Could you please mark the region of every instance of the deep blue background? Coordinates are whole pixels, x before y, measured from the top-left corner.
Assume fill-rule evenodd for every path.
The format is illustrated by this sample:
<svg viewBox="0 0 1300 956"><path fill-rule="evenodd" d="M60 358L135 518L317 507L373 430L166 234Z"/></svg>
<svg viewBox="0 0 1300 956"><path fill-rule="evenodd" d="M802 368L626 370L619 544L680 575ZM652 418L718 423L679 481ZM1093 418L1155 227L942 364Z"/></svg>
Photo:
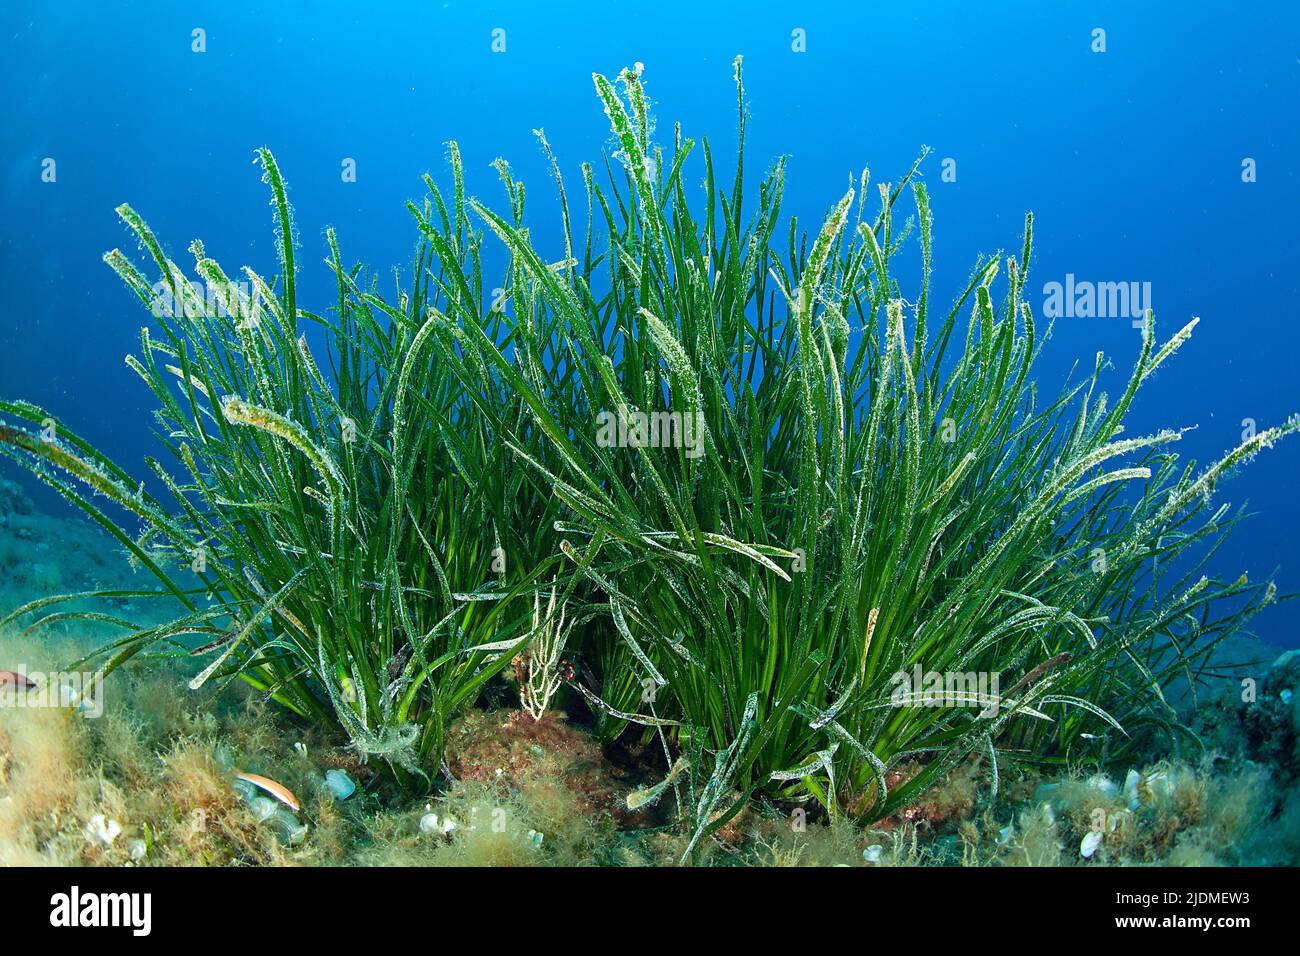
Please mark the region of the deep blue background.
<svg viewBox="0 0 1300 956"><path fill-rule="evenodd" d="M122 362L147 317L99 258L110 247L135 248L112 209L127 200L145 216L178 263L195 236L232 274L240 264L274 273L272 214L251 151L264 143L274 150L291 188L301 245L301 302L319 312L329 307L334 283L323 266L325 225L337 226L346 258L381 268L407 264L416 235L402 202L423 192L418 176L427 169L445 183L444 142L455 137L465 156L469 191L499 205L502 192L489 162L503 155L528 184L533 232L561 258L552 185L531 129L544 127L576 197L579 161L596 159L610 137L589 76L643 61L664 144L678 119L689 136L710 135L722 169L733 161L736 119L730 61L742 52L750 101L748 167L755 174L788 153L787 208L806 221L822 214L864 164L875 182L896 180L925 143L936 151L925 167L936 221L936 304L957 292L978 251L1018 250L1023 212L1037 213L1034 304L1047 280L1150 281L1161 335L1200 315L1198 334L1145 393L1130 421L1130 432L1198 424L1181 448L1203 462L1239 442L1245 417L1265 427L1300 409L1296 374L1300 196L1300 7L1296 3L1082 4L932 2L924 4L630 3L284 3L140 3L119 11L98 3L5 2L0 20L0 394L44 403L128 465L149 451L149 395ZM1263 455L1219 495L1259 511L1217 562L1223 575L1278 573L1283 590L1300 590L1300 507L1293 493L1300 439ZM1115 359L1107 384L1115 391L1137 352L1137 334L1124 319L1061 319L1039 370L1040 385L1054 391L1075 361L1088 370L1098 349ZM1260 617L1256 629L1277 644L1300 645L1300 601ZM957 160L957 183L939 181L943 157ZM57 183L40 182L42 158L57 160ZM341 182L342 158L356 158L358 182ZM1240 180L1244 157L1258 161L1258 183ZM207 53L190 51L194 27L207 30ZM1089 50L1094 27L1106 29L1107 53ZM506 29L506 53L489 49L495 27ZM807 53L791 52L794 28L806 30Z"/></svg>

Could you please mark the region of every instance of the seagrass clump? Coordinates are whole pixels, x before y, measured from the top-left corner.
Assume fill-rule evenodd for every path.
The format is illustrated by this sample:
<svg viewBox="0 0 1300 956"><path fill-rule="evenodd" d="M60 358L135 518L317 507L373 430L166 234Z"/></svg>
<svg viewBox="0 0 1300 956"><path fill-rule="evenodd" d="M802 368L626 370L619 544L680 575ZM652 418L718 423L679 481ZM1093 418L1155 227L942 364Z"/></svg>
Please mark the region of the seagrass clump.
<svg viewBox="0 0 1300 956"><path fill-rule="evenodd" d="M897 182L873 185L865 169L810 232L781 216L786 166L779 160L750 191L744 181L745 105L738 59L739 159L729 187L719 179L707 140L655 140L639 71L594 80L617 147L599 168L581 165L580 219L544 133L537 134L553 173L562 215L550 241L527 225L525 188L497 161L507 200L499 212L466 196L458 150L450 145L451 192L426 175L427 196L408 205L420 237L409 275L389 296L325 234L338 299L320 314L299 303L293 216L272 154L258 151L276 211L281 276L232 278L194 243L196 286L129 206L118 210L145 250L155 281L117 249L105 258L154 315L128 363L156 396L159 450L142 483L76 436L53 414L21 402L1 402L0 451L28 467L106 529L159 584L178 615L160 627L94 611L122 635L92 657L108 672L142 652L178 647L207 661L190 686L239 677L304 719L329 725L413 790L434 786L448 722L491 686L514 686L536 718L560 698L604 739L637 738L663 749L666 779L628 798L640 806L669 795L694 849L757 794L872 819L891 814L978 753L994 792L1004 764L1123 759L1140 729L1183 732L1161 689L1180 676L1195 681L1217 644L1277 595L1273 583L1218 582L1202 565L1240 516L1211 499L1220 478L1300 425L1267 428L1201 471L1174 454L1180 430L1129 436L1123 423L1139 390L1190 336L1195 320L1161 343L1148 313L1132 373L1114 398L1104 392L1101 355L1086 380L1040 396L1032 370L1046 337L1027 298L1033 218L1017 256L980 257L957 301L940 311L931 300L931 211L918 160ZM86 613L55 610L62 601L96 595L45 596L10 613L39 625ZM901 248L919 244L921 273L905 284L891 271ZM506 253L505 276L485 274L489 242ZM702 170L703 197L686 186Z"/></svg>

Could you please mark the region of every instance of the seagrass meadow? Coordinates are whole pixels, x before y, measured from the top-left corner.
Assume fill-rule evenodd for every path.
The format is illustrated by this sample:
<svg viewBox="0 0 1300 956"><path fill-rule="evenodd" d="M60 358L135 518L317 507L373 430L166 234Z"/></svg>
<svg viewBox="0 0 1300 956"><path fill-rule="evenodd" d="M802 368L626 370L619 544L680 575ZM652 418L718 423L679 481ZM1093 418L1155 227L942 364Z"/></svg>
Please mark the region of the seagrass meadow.
<svg viewBox="0 0 1300 956"><path fill-rule="evenodd" d="M269 149L256 153L275 211L279 275L223 268L194 240L182 266L130 205L118 208L133 244L103 257L143 306L144 328L126 363L155 398L156 454L130 469L104 456L58 414L16 399L0 401L0 453L78 508L137 572L121 585L35 588L0 609L0 629L121 691L103 725L9 712L0 778L11 790L52 760L68 775L62 824L50 826L45 802L0 818L0 854L65 862L299 862L862 863L1241 862L1231 854L1295 854L1300 806L1285 802L1296 737L1288 687L1300 662L1285 655L1271 672L1269 728L1235 710L1236 677L1222 653L1280 593L1272 580L1217 580L1208 561L1244 514L1215 495L1234 470L1300 427L1294 417L1199 465L1178 456L1179 429L1131 433L1129 410L1198 324L1166 331L1148 311L1119 390L1107 395L1101 353L1069 382L1039 382L1034 365L1052 330L1026 297L1034 257L1031 215L1009 254L981 255L955 302L931 299L932 223L925 157L884 183L863 169L811 224L783 216L784 161L751 181L741 60L735 60L739 159L729 171L679 125L658 136L637 69L593 80L613 137L611 152L568 176L538 130L554 180L534 185L559 198L561 246L534 239L525 185L498 159L501 201L468 197L458 146L448 144L448 173L408 204L416 247L406 273L369 272L330 229L321 247L298 237L283 175ZM302 302L296 279L322 257L338 288L331 301ZM104 756L161 753L162 769L130 773ZM182 825L196 808L222 824L200 838ZM147 693L169 699L166 718L135 715Z"/></svg>

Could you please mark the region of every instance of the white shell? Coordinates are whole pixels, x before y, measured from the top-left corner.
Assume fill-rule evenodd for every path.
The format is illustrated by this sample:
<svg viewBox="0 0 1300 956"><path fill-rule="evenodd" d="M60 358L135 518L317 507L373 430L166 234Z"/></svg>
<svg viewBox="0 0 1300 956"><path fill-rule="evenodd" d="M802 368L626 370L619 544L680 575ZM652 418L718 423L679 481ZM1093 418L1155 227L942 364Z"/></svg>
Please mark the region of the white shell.
<svg viewBox="0 0 1300 956"><path fill-rule="evenodd" d="M1119 793L1119 787L1111 780L1107 777L1099 774L1089 779L1088 785L1099 792L1108 797L1112 797Z"/></svg>
<svg viewBox="0 0 1300 956"><path fill-rule="evenodd" d="M1145 782L1150 793L1154 796L1161 799L1168 799L1173 795L1176 785L1176 781L1173 774L1167 768L1160 768L1147 775Z"/></svg>
<svg viewBox="0 0 1300 956"><path fill-rule="evenodd" d="M306 838L308 831L308 825L300 821L296 815L284 807L276 806L269 822L277 838L284 846L295 846L301 844Z"/></svg>
<svg viewBox="0 0 1300 956"><path fill-rule="evenodd" d="M248 803L254 815L258 822L266 822L273 816L278 808L276 802L266 797L260 796L256 796Z"/></svg>
<svg viewBox="0 0 1300 956"><path fill-rule="evenodd" d="M447 835L457 828L458 824L451 817L439 818L435 812L427 812L420 819L420 830L425 833L436 833Z"/></svg>
<svg viewBox="0 0 1300 956"><path fill-rule="evenodd" d="M118 822L101 814L97 814L91 818L86 828L87 835L92 839L98 840L106 845L111 845L122 832L122 827Z"/></svg>
<svg viewBox="0 0 1300 956"><path fill-rule="evenodd" d="M1101 844L1103 839L1103 833L1095 831L1090 831L1084 836L1080 846L1080 856L1086 859L1091 858Z"/></svg>
<svg viewBox="0 0 1300 956"><path fill-rule="evenodd" d="M875 844L877 845L871 845L865 848L862 855L865 861L874 864L880 862L883 852L883 845Z"/></svg>
<svg viewBox="0 0 1300 956"><path fill-rule="evenodd" d="M1130 769L1126 776L1123 788L1123 792L1130 810L1136 810L1140 804L1139 786L1141 778L1140 773L1135 769Z"/></svg>

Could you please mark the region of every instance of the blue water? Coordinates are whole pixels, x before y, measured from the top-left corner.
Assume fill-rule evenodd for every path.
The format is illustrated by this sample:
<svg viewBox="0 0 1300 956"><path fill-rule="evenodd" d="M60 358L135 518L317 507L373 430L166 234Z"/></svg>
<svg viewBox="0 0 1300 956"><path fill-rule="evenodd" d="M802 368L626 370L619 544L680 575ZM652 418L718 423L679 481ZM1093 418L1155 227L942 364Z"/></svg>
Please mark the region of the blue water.
<svg viewBox="0 0 1300 956"><path fill-rule="evenodd" d="M850 173L869 164L874 182L897 180L925 143L935 151L924 167L935 216L935 303L958 292L978 251L1018 250L1023 213L1035 211L1037 240L1030 292L1037 308L1047 281L1148 282L1162 335L1201 315L1195 337L1146 391L1130 420L1130 432L1196 424L1181 450L1204 462L1241 441L1244 418L1264 428L1298 411L1300 212L1300 6L1294 3L1084 4L930 2L925 4L628 3L283 3L137 3L124 10L97 3L6 2L0 13L0 215L0 394L45 404L132 468L151 448L150 396L122 363L147 316L99 257L112 246L135 249L112 209L127 200L144 215L178 263L195 236L229 272L246 263L267 276L275 271L272 215L251 152L269 144L289 181L301 245L300 302L321 312L333 301L322 230L336 226L347 258L385 270L408 263L416 233L402 203L422 194L422 171L446 181L443 143L455 137L464 153L470 192L499 204L502 192L489 162L503 155L528 185L533 235L560 248L551 181L531 130L543 126L576 195L580 160L595 160L610 138L589 77L641 61L664 143L679 119L687 135L709 134L721 169L733 161L736 120L730 61L742 52L749 96L748 168L757 174L779 154L788 154L787 209L809 222L844 192ZM1300 507L1293 492L1300 438L1266 453L1219 494L1258 512L1216 561L1222 575L1277 576L1283 591L1300 590ZM1116 392L1136 353L1139 337L1126 317L1059 319L1037 377L1052 392L1076 362L1086 371L1100 349L1115 360L1106 382ZM1291 601L1257 618L1256 631L1277 644L1300 645L1300 603ZM341 181L343 159L356 160L356 183ZM192 52L194 28L205 30L206 53ZM45 158L55 159L56 182L41 182ZM1094 28L1105 29L1106 52L1092 52ZM1257 182L1242 182L1244 159L1254 159ZM495 28L505 30L505 53L491 51ZM942 178L943 159L955 160L956 182ZM795 29L804 30L806 52L792 50Z"/></svg>

